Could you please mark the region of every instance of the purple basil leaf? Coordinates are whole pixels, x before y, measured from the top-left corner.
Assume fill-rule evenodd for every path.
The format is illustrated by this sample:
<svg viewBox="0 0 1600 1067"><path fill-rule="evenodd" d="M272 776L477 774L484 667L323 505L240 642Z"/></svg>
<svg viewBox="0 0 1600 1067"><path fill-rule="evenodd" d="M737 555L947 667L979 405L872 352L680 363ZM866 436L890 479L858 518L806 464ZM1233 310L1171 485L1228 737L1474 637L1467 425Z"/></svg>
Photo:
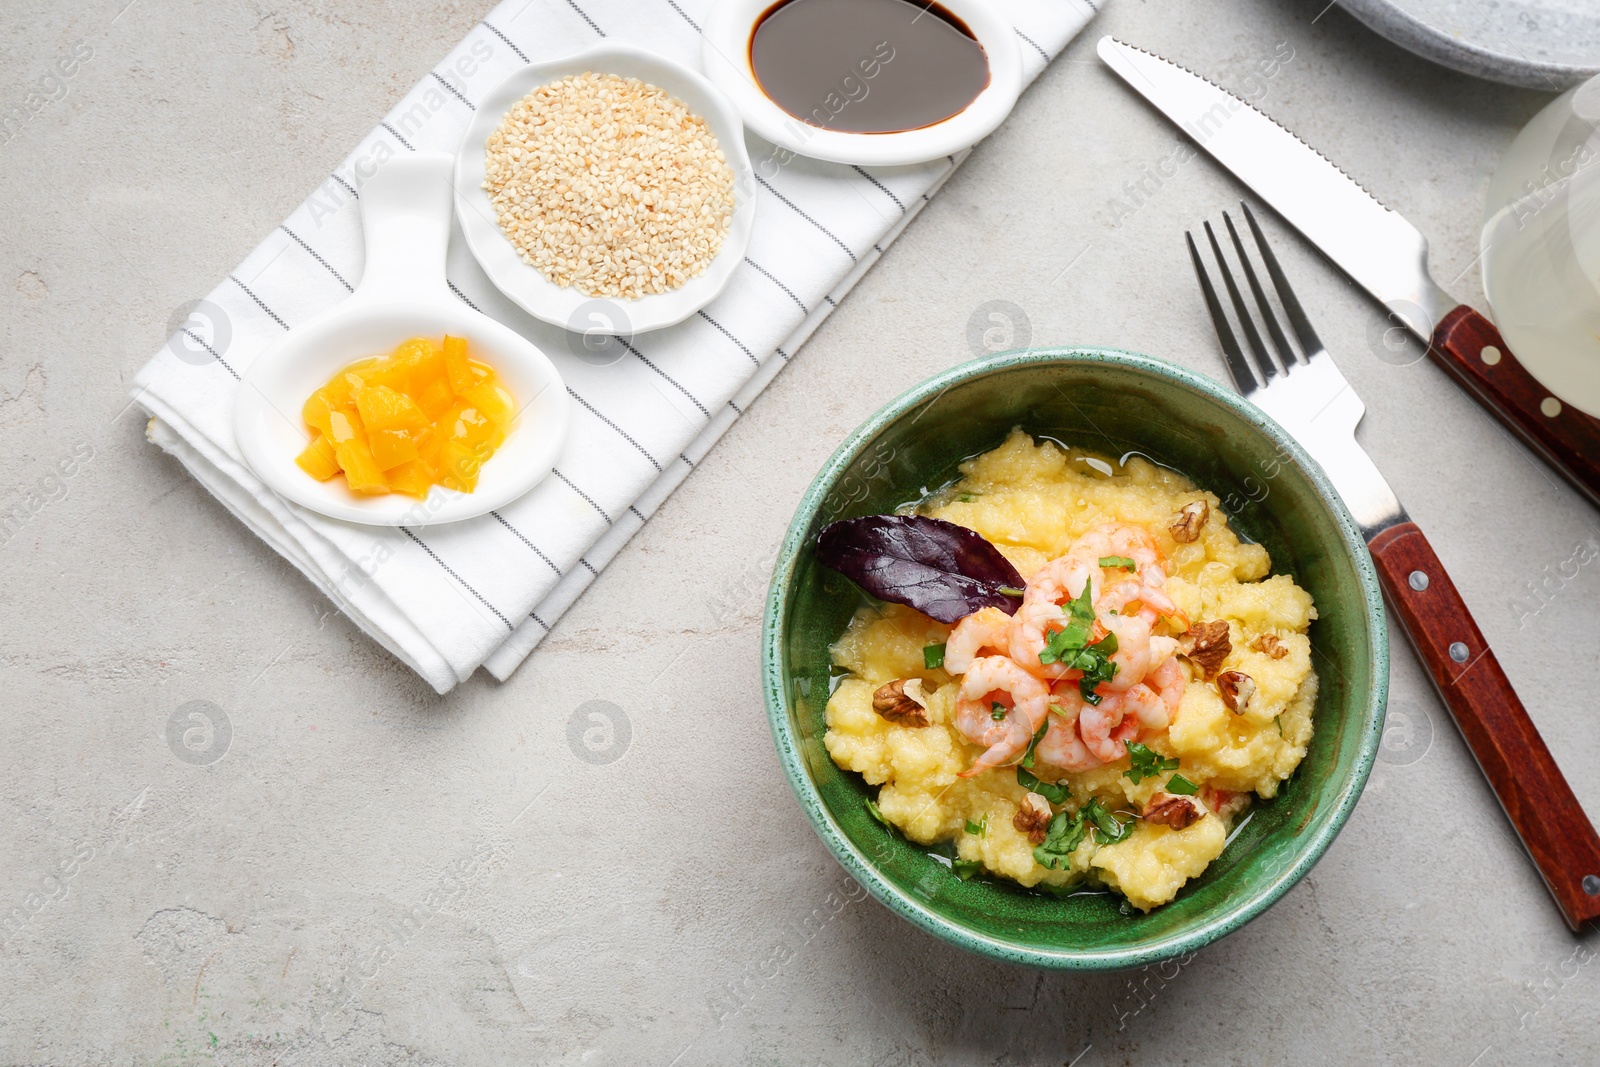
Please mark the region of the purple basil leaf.
<svg viewBox="0 0 1600 1067"><path fill-rule="evenodd" d="M884 601L905 604L943 623L953 623L984 607L996 607L1013 615L1022 601L1001 589L1022 589L1023 578L995 546L974 531L947 521L921 516L876 515L834 522L819 533L816 551L819 562L847 576L872 595Z"/></svg>

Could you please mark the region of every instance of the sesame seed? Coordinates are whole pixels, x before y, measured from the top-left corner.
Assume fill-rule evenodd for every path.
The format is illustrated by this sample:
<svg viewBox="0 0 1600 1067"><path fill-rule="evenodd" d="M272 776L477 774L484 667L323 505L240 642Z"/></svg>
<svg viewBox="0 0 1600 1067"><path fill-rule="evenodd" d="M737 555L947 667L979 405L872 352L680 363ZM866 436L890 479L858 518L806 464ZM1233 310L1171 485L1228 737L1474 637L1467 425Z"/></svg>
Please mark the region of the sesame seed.
<svg viewBox="0 0 1600 1067"><path fill-rule="evenodd" d="M539 87L510 108L486 141L486 179L484 183L503 233L524 259L554 283L592 296L634 298L675 290L703 272L722 247L734 210L734 174L706 121L662 89L636 79L586 72Z"/></svg>

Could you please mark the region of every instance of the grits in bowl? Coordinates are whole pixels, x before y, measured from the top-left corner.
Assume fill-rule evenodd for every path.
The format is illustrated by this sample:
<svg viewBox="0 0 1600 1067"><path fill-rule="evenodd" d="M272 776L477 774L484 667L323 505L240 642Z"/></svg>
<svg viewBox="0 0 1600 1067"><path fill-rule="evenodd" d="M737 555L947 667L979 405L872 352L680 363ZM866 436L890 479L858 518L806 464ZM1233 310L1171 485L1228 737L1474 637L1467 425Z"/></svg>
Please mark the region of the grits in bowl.
<svg viewBox="0 0 1600 1067"><path fill-rule="evenodd" d="M835 763L879 788L874 810L912 841L950 850L953 872L967 878L979 871L1057 895L1109 887L1143 912L1166 903L1217 858L1254 798L1272 798L1308 752L1318 683L1307 633L1316 613L1311 596L1288 575L1274 575L1266 549L1236 536L1215 498L1178 474L1135 455L1117 462L1015 430L1000 447L961 464L961 478L916 506L915 513L962 526L987 538L1026 580L1013 614L987 607L949 626L902 604L864 605L832 648L832 661L842 673L826 706L824 747Z"/></svg>

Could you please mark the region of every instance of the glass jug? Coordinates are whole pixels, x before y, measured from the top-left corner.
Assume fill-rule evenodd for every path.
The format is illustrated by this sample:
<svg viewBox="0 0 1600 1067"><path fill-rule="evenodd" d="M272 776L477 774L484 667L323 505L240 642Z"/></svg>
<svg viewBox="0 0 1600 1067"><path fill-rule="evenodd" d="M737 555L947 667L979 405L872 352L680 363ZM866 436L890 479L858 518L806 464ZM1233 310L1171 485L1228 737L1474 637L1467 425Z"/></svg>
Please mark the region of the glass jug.
<svg viewBox="0 0 1600 1067"><path fill-rule="evenodd" d="M1600 164L1600 80L1598 76L1556 98L1521 131L1503 157L1491 183L1480 244L1485 292L1498 328L1519 360L1552 393L1588 414L1600 417Z"/></svg>

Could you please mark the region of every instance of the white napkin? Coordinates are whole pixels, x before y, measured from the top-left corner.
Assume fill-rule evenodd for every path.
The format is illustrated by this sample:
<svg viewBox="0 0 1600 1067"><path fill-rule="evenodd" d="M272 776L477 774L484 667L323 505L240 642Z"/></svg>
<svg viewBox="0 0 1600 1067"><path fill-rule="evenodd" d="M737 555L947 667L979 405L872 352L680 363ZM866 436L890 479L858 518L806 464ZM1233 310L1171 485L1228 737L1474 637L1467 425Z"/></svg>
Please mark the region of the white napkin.
<svg viewBox="0 0 1600 1067"><path fill-rule="evenodd" d="M680 326L637 336L621 361L602 366L574 355L565 332L533 320L494 289L454 230L446 270L457 296L526 335L558 364L574 400L571 436L552 476L520 500L482 518L443 526L394 529L363 527L317 516L269 492L241 461L231 428L238 381L256 356L289 329L344 299L362 275L363 249L358 199L361 183L394 154L418 150L455 151L478 99L518 67L610 40L634 43L698 68L699 24L715 0L504 0L408 94L322 185L218 286L135 379L134 397L151 415L148 437L175 457L235 515L296 566L369 634L443 693L483 666L505 679L777 372L959 164L960 156L911 167L867 169L786 157L753 135L746 142L760 176L755 228L746 261L718 300ZM1029 82L1097 12L1099 0L993 0L1015 24Z"/></svg>

